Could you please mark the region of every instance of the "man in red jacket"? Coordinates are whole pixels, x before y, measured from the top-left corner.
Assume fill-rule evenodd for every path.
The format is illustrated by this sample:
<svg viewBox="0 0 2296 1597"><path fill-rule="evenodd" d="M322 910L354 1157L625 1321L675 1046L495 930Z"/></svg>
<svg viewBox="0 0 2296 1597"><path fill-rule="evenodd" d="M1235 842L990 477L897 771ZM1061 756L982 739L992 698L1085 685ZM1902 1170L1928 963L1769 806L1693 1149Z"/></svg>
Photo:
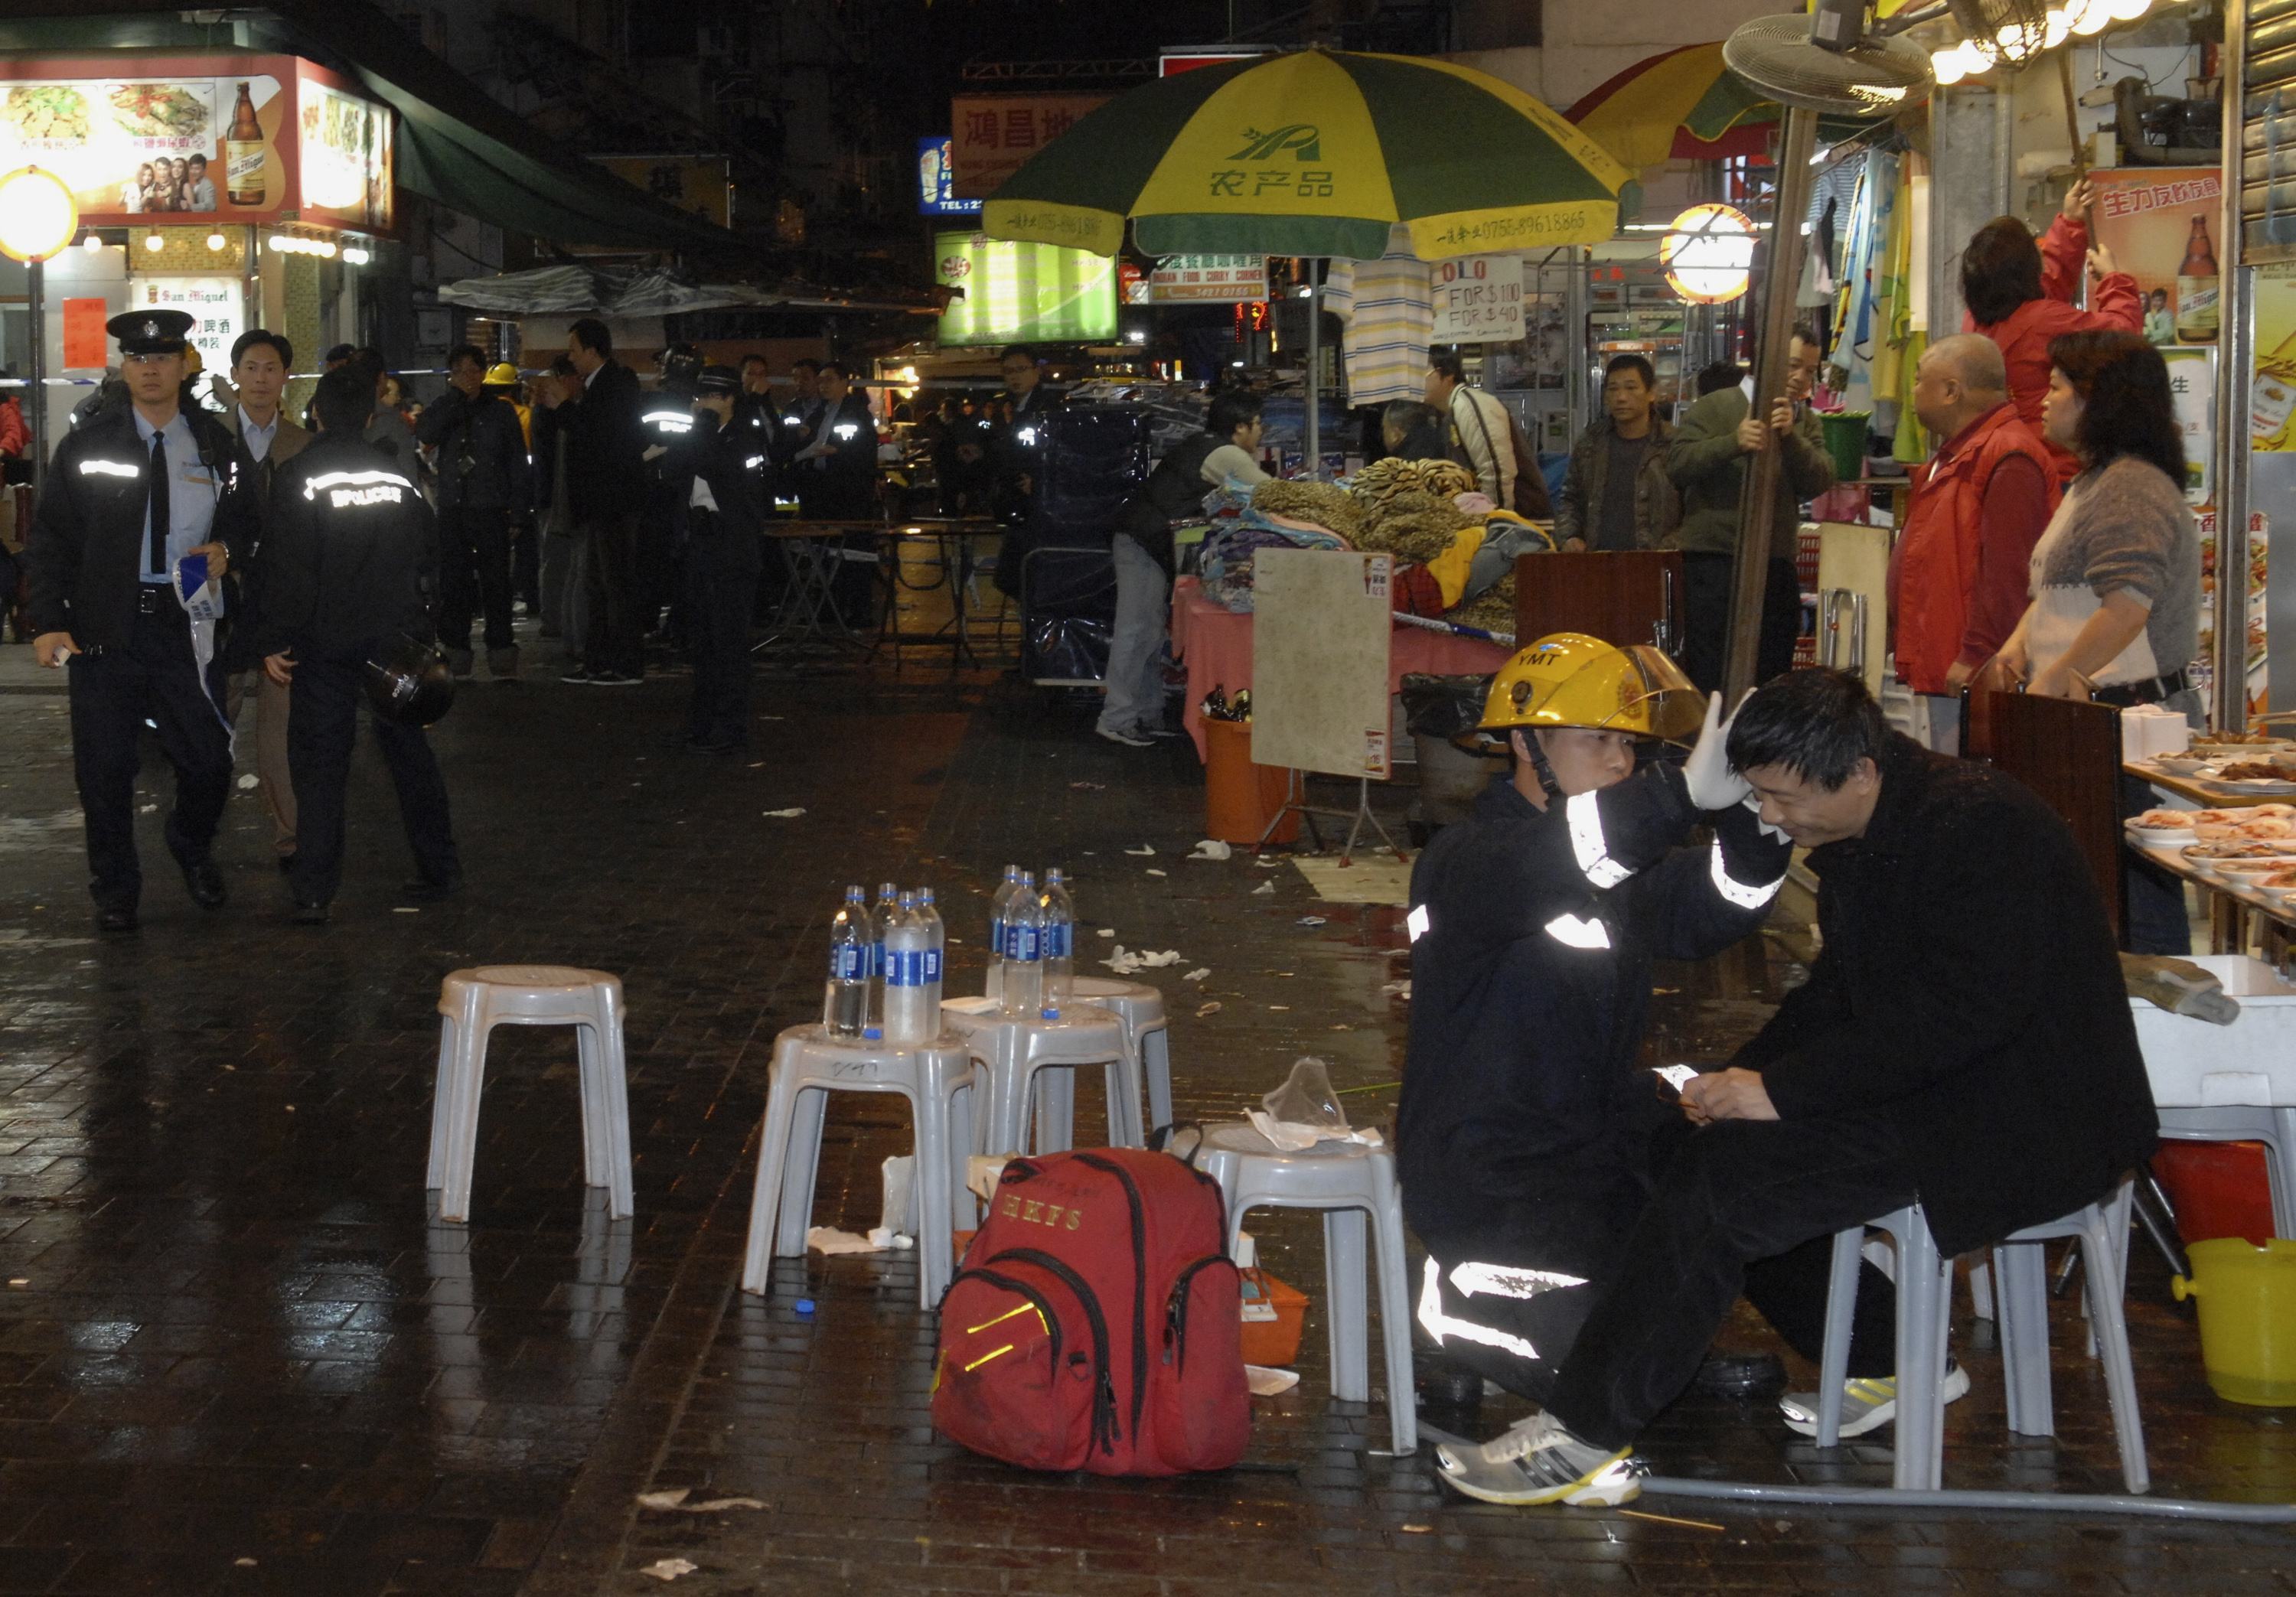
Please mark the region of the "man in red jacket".
<svg viewBox="0 0 2296 1597"><path fill-rule="evenodd" d="M1982 335L1965 333L1943 339L1925 351L1917 368L1912 399L1922 425L1943 442L1919 479L1890 569L1890 603L1898 677L1924 700L1932 749L1958 752L1958 692L1963 683L2001 647L2016 627L2026 605L2030 556L2059 498L2054 467L2044 442L2018 416L2008 394L2005 365L1999 348Z"/></svg>
<svg viewBox="0 0 2296 1597"><path fill-rule="evenodd" d="M2038 244L2021 219L1999 217L1975 233L1964 252L1962 271L1964 298L1968 309L1962 331L1982 333L2000 348L2006 364L2010 395L2020 418L2038 436L2049 376L2048 345L2061 333L2089 330L2140 332L2143 324L2142 298L2133 277L2119 270L2109 249L2090 246L2084 217L2094 196L2086 178L2069 191L2061 213ZM2070 453L2049 445L2058 483L2070 482L2079 467ZM2084 257L2092 284L2086 312L2070 303L2080 283Z"/></svg>

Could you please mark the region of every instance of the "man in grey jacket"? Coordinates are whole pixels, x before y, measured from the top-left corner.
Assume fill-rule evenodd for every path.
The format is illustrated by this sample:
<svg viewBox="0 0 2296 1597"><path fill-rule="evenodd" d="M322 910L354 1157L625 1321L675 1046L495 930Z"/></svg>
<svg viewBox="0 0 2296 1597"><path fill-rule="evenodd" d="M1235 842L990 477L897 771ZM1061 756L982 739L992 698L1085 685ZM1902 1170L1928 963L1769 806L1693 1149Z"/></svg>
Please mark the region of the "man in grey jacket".
<svg viewBox="0 0 2296 1597"><path fill-rule="evenodd" d="M1672 543L1685 554L1685 619L1682 665L1702 691L1718 691L1728 643L1732 591L1744 481L1752 455L1773 446L1783 451L1755 680L1762 683L1791 668L1800 628L1800 586L1793 561L1800 504L1826 492L1836 480L1818 421L1805 402L1822 353L1816 333L1799 325L1792 337L1787 392L1766 423L1752 416L1751 380L1704 396L1684 416L1667 453L1667 472L1682 495L1682 520Z"/></svg>
<svg viewBox="0 0 2296 1597"><path fill-rule="evenodd" d="M1681 516L1680 498L1665 468L1675 430L1655 413L1655 370L1644 356L1622 353L1608 363L1603 390L1605 414L1587 428L1574 446L1555 511L1554 536L1559 547L1569 553L1653 550L1672 536Z"/></svg>
<svg viewBox="0 0 2296 1597"><path fill-rule="evenodd" d="M456 677L468 677L473 667L471 633L474 612L483 611L489 670L496 680L515 680L519 656L512 632L511 527L532 514L531 475L524 436L514 406L484 388L485 357L476 347L464 344L448 356L449 388L443 397L425 409L415 431L418 441L435 449L441 550L439 638Z"/></svg>

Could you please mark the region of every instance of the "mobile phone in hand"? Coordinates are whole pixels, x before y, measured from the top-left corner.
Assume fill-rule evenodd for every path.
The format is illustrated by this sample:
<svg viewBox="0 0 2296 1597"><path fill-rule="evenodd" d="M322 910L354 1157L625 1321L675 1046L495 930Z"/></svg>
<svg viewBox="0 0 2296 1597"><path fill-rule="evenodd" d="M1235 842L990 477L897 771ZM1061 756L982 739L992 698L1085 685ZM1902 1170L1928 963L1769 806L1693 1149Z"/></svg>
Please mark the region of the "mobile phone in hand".
<svg viewBox="0 0 2296 1597"><path fill-rule="evenodd" d="M1700 1073L1695 1068L1685 1063L1652 1068L1662 1085L1663 1094L1670 1098L1677 1098L1685 1085Z"/></svg>

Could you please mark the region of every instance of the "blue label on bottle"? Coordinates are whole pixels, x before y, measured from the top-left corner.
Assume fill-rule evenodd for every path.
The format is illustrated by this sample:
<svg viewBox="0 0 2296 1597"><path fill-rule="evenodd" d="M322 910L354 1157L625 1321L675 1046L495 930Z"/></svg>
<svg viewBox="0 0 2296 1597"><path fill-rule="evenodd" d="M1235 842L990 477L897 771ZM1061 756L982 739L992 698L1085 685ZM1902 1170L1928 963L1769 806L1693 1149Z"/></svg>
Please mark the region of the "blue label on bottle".
<svg viewBox="0 0 2296 1597"><path fill-rule="evenodd" d="M1048 960L1071 957L1072 951L1072 928L1071 924L1055 923L1046 928L1044 933L1044 957Z"/></svg>
<svg viewBox="0 0 2296 1597"><path fill-rule="evenodd" d="M1007 956L1024 962L1037 962L1044 957L1042 928L1023 924L1015 929L1012 952Z"/></svg>
<svg viewBox="0 0 2296 1597"><path fill-rule="evenodd" d="M835 981L855 981L865 979L865 949L860 945L834 945L831 950L830 978Z"/></svg>
<svg viewBox="0 0 2296 1597"><path fill-rule="evenodd" d="M992 918L989 923L989 949L999 957L1004 956L1009 933L1008 923L1001 918Z"/></svg>
<svg viewBox="0 0 2296 1597"><path fill-rule="evenodd" d="M923 952L924 980L926 984L938 984L942 980L943 950L930 947Z"/></svg>
<svg viewBox="0 0 2296 1597"><path fill-rule="evenodd" d="M881 939L871 943L868 952L868 970L872 977L882 978L885 970L885 946Z"/></svg>
<svg viewBox="0 0 2296 1597"><path fill-rule="evenodd" d="M890 952L885 980L888 986L906 987L920 987L924 982L925 955L922 950L907 949Z"/></svg>

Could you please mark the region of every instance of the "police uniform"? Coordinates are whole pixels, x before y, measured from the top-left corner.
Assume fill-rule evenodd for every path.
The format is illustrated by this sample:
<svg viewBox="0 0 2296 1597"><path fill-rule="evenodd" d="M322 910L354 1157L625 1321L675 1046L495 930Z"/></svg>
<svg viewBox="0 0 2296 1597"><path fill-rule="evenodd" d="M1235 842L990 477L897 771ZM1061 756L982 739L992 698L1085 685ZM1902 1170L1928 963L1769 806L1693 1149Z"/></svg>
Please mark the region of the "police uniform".
<svg viewBox="0 0 2296 1597"><path fill-rule="evenodd" d="M749 742L750 663L747 648L761 564L760 539L766 511L760 476L764 442L760 430L745 424L738 405L734 418L721 427L713 413L697 408L694 432L675 459L685 526L686 616L694 676L685 746L699 751L730 754L744 749ZM700 374L701 394L738 394L739 374L730 367L712 365Z"/></svg>
<svg viewBox="0 0 2296 1597"><path fill-rule="evenodd" d="M638 553L643 630L651 641L674 643L684 635L685 620L681 570L683 523L678 468L672 457L693 438L696 423L692 406L695 381L703 363L692 344L679 343L667 348L657 359L662 381L657 392L647 397L640 419L646 487Z"/></svg>
<svg viewBox="0 0 2296 1597"><path fill-rule="evenodd" d="M75 649L68 662L76 775L85 817L92 891L106 930L132 930L142 884L132 821L141 729L150 719L178 780L165 836L195 901L210 909L225 902L225 886L209 851L231 787L232 742L195 643L194 621L175 586L177 563L196 546L220 542L233 567L251 555L258 529L254 465L245 451L217 420L170 397L165 426L156 426L132 404L103 407L86 418L56 447L27 548L34 634L69 634ZM127 312L107 323L125 356L180 355L193 318L176 310Z"/></svg>
<svg viewBox="0 0 2296 1597"><path fill-rule="evenodd" d="M1007 417L989 434L990 455L994 474L995 512L1001 520L1024 518L1042 475L1041 458L1048 421L1061 407L1061 398L1040 381L1024 395L1006 394Z"/></svg>
<svg viewBox="0 0 2296 1597"><path fill-rule="evenodd" d="M439 536L433 514L402 467L382 460L358 436L324 434L278 472L266 548L266 602L258 622L266 654L287 653L293 661L293 711L290 725L290 759L299 813L299 847L289 875L299 921L321 921L340 884L344 848L346 784L368 660L407 635L428 642L435 635L431 610L439 565ZM401 892L417 900L436 900L458 889L462 877L443 778L422 728L373 717L373 733L391 776L418 875Z"/></svg>

